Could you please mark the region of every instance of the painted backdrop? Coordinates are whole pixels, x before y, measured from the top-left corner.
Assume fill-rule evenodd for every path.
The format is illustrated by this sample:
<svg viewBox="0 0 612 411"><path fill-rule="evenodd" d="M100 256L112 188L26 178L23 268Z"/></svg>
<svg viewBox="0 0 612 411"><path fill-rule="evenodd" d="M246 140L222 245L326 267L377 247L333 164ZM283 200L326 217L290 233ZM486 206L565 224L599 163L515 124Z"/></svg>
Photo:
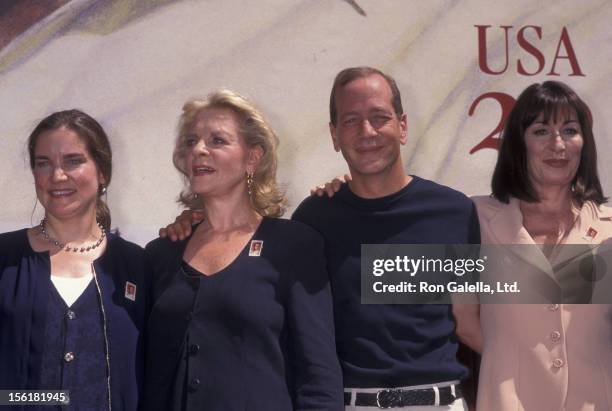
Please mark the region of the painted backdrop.
<svg viewBox="0 0 612 411"><path fill-rule="evenodd" d="M172 220L179 210L175 200L183 183L170 162L176 123L183 101L221 87L230 87L250 97L262 108L281 139L279 178L286 188L292 210L313 186L347 170L340 154L333 151L327 127L329 90L336 72L348 66L365 65L377 66L397 78L409 122L409 142L403 150L407 171L471 194L488 194L500 123L520 91L531 83L553 79L567 82L588 102L595 120L594 129L600 155L600 172L605 193L612 194L612 117L607 112L612 102L612 65L612 3L606 0L565 1L337 0L177 0L18 0L4 0L0 6L0 232L37 224L43 212L36 207L33 182L26 159L25 140L35 124L52 111L78 107L100 120L109 134L114 151L114 176L107 195L114 223L128 239L143 244L155 236L158 228Z"/></svg>

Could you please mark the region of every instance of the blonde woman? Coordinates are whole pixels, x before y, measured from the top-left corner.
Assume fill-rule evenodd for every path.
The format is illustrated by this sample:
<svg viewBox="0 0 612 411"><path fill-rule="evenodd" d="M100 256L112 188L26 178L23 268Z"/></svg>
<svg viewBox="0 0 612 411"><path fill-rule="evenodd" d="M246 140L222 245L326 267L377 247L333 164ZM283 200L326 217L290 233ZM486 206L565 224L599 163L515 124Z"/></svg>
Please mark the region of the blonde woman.
<svg viewBox="0 0 612 411"><path fill-rule="evenodd" d="M335 351L330 287L325 263L322 240L314 230L300 223L279 219L283 211L284 198L275 182L277 138L261 114L247 99L230 90L220 90L201 100L191 100L185 104L180 118L173 160L176 167L185 177L189 187L179 196L185 206L204 210L204 218L187 239L174 243L167 239L157 239L146 247L147 256L154 269L153 307L150 319L145 404L146 410L339 410L343 408L341 373Z"/></svg>

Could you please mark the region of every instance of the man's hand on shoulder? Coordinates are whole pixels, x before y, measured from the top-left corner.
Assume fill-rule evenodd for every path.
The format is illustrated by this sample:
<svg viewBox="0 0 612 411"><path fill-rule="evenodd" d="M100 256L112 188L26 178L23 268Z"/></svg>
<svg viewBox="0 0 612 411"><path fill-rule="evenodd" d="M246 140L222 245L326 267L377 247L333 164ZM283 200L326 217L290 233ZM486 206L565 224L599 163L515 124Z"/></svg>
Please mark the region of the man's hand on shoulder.
<svg viewBox="0 0 612 411"><path fill-rule="evenodd" d="M343 176L339 176L335 177L332 181L319 185L311 189L310 192L311 195L320 197L325 194L330 198L334 196L340 189L343 184L351 181L351 177L348 173Z"/></svg>
<svg viewBox="0 0 612 411"><path fill-rule="evenodd" d="M192 233L192 225L201 222L204 218L204 214L203 210L185 210L178 216L177 216L174 222L159 230L159 236L163 238L167 237L173 242L187 238Z"/></svg>

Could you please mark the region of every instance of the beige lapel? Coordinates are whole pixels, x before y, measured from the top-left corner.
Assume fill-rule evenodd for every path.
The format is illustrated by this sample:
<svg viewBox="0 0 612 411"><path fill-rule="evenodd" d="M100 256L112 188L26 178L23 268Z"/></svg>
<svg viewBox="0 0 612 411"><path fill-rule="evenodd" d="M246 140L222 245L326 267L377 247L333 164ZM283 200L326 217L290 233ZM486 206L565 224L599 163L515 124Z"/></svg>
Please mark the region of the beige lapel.
<svg viewBox="0 0 612 411"><path fill-rule="evenodd" d="M611 209L606 207L599 207L591 202L586 202L579 211L578 217L574 226L562 244L567 246L561 247L559 254L555 256L554 261L555 266L563 265L570 261L585 255L595 249L606 239L610 237L609 226L609 221L612 216Z"/></svg>
<svg viewBox="0 0 612 411"><path fill-rule="evenodd" d="M498 209L493 211L493 215L489 222L492 233L497 239L499 245L533 245L530 247L507 247L512 254L528 263L529 265L542 271L554 280L555 278L551 265L544 254L540 250L522 224L522 214L519 207L519 202L516 198L511 198L509 204L497 203Z"/></svg>
<svg viewBox="0 0 612 411"><path fill-rule="evenodd" d="M610 261L610 254L609 239L612 234L610 220L612 216L611 209L607 207L600 207L591 202L586 202L580 210L574 226L563 243L563 247L559 247L559 254L555 256L553 263L560 283L564 284L567 289L572 290L579 299L582 292L589 292L593 302L610 302L610 280L601 281L606 275ZM580 282L579 277L573 278L578 274L595 275L596 282ZM592 255L598 255L599 259L593 259ZM602 259L608 261L602 265ZM567 295L572 296L572 291Z"/></svg>
<svg viewBox="0 0 612 411"><path fill-rule="evenodd" d="M597 207L593 202L588 202L583 205L580 211L579 215L573 230L569 234L563 244L591 244L595 245L599 244L610 236L609 229L609 221L612 217L612 209L607 207Z"/></svg>

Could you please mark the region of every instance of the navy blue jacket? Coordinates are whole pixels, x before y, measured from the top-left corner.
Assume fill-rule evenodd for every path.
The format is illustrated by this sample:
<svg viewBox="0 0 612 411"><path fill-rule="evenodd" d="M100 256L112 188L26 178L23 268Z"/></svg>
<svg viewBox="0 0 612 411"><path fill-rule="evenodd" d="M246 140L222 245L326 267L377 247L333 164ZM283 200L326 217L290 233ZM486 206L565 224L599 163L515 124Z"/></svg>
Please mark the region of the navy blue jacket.
<svg viewBox="0 0 612 411"><path fill-rule="evenodd" d="M273 218L264 218L251 240L262 242L261 255L249 255L249 243L229 266L208 277L186 271L181 258L189 239L172 244L168 239L157 239L147 245L146 254L154 273L153 304L148 325L146 380L144 410L218 410L222 411L245 410L285 411L290 410L343 410L341 372L335 352L332 304L322 239L315 231L301 223Z"/></svg>
<svg viewBox="0 0 612 411"><path fill-rule="evenodd" d="M29 244L26 228L18 231L0 234L0 389L38 389L42 356L45 349L44 337L47 302L51 285L50 274L50 257L48 252L35 252ZM145 277L146 273L143 249L109 232L107 239L107 248L102 256L95 260L94 266L101 293L106 319L110 366L111 405L113 410L136 410L143 380L144 346L144 327L147 314L148 285ZM134 302L125 295L127 281L136 285L136 297Z"/></svg>

